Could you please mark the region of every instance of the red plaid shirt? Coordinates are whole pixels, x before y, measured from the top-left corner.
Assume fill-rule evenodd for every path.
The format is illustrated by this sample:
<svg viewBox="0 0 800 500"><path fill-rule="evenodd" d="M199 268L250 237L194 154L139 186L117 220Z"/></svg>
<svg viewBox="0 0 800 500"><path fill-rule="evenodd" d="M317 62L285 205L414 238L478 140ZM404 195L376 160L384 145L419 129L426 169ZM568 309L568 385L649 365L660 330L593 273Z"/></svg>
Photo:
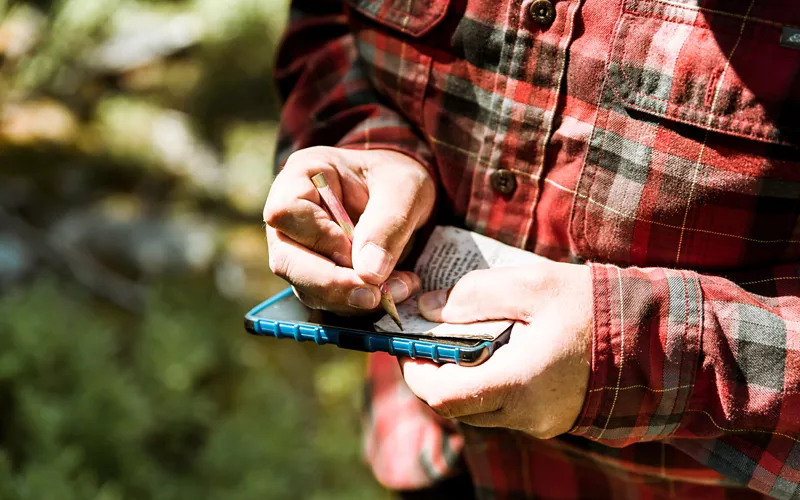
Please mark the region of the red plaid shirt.
<svg viewBox="0 0 800 500"><path fill-rule="evenodd" d="M503 430L477 429L438 419L408 391L392 358L372 356L365 452L379 480L393 488L420 488L452 473L463 456L480 498L635 498L688 497L719 498L753 496L800 497L800 148L800 2L775 0L553 0L553 22L547 21L547 1L517 0L295 0L279 63L278 80L285 99L278 163L294 150L316 145L397 150L412 156L427 166L439 184L439 206L455 214L467 228L556 260L591 263L595 299L591 378L583 411L570 434L546 442Z"/></svg>

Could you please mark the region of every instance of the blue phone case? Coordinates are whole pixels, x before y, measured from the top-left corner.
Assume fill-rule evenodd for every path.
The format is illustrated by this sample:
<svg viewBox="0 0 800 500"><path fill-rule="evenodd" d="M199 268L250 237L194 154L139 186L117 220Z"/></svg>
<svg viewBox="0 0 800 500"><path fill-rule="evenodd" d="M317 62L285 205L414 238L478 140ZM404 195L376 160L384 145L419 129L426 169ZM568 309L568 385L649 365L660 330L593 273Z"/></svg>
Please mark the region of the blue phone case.
<svg viewBox="0 0 800 500"><path fill-rule="evenodd" d="M362 330L298 322L281 321L268 319L257 316L262 310L293 295L292 289L288 288L263 302L247 313L244 323L246 330L255 335L294 339L299 342L312 341L319 345L332 344L342 348L368 352L386 352L394 356L406 356L416 359L427 359L439 363L455 363L466 366L474 366L482 363L492 355L496 349L508 342L511 328L492 341L485 341L473 346L460 346L448 344L446 340L406 337L391 334L371 332Z"/></svg>

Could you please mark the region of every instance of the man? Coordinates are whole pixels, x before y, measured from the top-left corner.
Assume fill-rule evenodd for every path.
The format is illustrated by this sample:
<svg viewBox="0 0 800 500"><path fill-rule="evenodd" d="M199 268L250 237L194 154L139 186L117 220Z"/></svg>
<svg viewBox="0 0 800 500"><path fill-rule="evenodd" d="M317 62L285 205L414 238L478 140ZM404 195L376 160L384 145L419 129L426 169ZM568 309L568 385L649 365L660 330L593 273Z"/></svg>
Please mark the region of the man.
<svg viewBox="0 0 800 500"><path fill-rule="evenodd" d="M278 161L282 166L265 207L271 265L309 305L351 315L378 307L378 284L387 279L396 302L419 291L419 278L393 269L412 233L438 214L451 213L464 227L552 259L552 263L470 273L451 290L422 295L419 306L428 318L453 322L516 319L510 343L479 368L441 365L374 355L370 362L367 456L380 482L397 490L425 489L467 471L478 498L660 498L795 497L800 476L800 150L800 40L800 3L777 0L295 0L276 75L285 101ZM323 171L357 222L353 247L321 207L309 176Z"/></svg>

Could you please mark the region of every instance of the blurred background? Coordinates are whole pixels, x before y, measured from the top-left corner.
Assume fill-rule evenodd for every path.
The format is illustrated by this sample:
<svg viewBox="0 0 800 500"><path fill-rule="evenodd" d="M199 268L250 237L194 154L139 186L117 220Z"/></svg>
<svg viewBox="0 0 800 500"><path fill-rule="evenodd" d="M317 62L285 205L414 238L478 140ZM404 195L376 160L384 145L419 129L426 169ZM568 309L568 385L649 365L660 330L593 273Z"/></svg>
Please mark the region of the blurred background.
<svg viewBox="0 0 800 500"><path fill-rule="evenodd" d="M357 353L247 336L241 319L248 308L286 286L269 272L260 212L271 182L278 102L271 85L273 54L287 15L287 0L0 0L0 413L0 499L333 499L386 498L361 463L359 432L363 356Z"/></svg>

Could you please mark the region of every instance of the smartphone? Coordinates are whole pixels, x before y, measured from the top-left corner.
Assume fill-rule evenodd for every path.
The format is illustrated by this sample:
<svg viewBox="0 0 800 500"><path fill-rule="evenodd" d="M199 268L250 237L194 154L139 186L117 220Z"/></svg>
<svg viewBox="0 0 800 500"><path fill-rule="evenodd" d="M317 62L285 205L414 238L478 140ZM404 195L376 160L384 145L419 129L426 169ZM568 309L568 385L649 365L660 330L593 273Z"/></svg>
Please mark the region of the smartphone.
<svg viewBox="0 0 800 500"><path fill-rule="evenodd" d="M298 341L313 341L317 344L332 344L341 348L367 352L383 351L395 356L406 356L417 359L426 359L439 363L454 363L465 366L474 366L483 363L500 347L508 342L511 332L511 326L494 340L476 340L437 338L412 333L396 334L377 332L372 325L378 316L360 317L341 317L331 313L308 308L297 299L290 287L254 308L245 317L244 324L247 331L255 335L292 339Z"/></svg>

